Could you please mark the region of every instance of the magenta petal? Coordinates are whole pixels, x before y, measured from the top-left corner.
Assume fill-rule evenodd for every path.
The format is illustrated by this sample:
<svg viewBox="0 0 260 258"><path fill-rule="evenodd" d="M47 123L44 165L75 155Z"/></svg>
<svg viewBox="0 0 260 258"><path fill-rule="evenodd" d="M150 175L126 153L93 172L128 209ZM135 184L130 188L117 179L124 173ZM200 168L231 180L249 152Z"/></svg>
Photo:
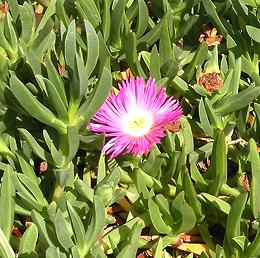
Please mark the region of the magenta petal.
<svg viewBox="0 0 260 258"><path fill-rule="evenodd" d="M164 137L165 126L170 123L174 122L182 116L182 110L178 102L171 97L167 99L167 95L165 91L162 87L157 88L155 80L151 78L145 83L144 78L136 77L138 78L122 81L121 85L119 84L119 91L118 96L112 93L92 119L88 127L92 131L96 133L105 133L106 137L108 140L102 150L112 158L122 154L129 154L140 155L147 152L156 144L160 143L160 139ZM132 112L136 110L142 114L135 114L138 115L143 115L149 113L152 117L151 127L148 127L149 130L142 135L137 136L134 134L124 130L125 118Z"/></svg>

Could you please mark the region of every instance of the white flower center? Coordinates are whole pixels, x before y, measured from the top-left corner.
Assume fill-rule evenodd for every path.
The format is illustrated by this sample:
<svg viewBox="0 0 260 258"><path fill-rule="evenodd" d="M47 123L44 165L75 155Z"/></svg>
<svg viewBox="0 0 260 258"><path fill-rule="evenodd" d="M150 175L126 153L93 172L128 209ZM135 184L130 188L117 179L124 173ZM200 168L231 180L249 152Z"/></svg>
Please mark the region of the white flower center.
<svg viewBox="0 0 260 258"><path fill-rule="evenodd" d="M136 137L146 135L150 130L153 124L153 117L151 113L147 111L143 110L132 110L132 111L128 113L128 114L123 121L123 128L124 132L132 136Z"/></svg>

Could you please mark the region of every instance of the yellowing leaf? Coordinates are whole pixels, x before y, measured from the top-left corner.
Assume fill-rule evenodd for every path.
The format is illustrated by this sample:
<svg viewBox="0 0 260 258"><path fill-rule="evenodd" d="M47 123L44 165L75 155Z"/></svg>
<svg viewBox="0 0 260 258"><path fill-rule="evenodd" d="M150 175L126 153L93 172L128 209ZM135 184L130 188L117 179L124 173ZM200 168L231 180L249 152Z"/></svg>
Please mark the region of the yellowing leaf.
<svg viewBox="0 0 260 258"><path fill-rule="evenodd" d="M208 246L204 244L192 243L185 243L177 247L177 249L188 252L192 252L192 253L200 255L203 252L207 253L208 254L209 254L208 250Z"/></svg>

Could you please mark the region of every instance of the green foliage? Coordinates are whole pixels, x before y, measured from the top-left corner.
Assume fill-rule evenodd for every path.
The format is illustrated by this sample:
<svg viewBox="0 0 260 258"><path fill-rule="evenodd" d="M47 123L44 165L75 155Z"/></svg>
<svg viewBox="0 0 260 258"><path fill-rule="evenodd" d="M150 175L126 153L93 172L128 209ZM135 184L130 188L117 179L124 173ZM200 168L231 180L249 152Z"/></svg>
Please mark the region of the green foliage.
<svg viewBox="0 0 260 258"><path fill-rule="evenodd" d="M260 188L260 168L259 145L260 117L259 32L260 24L259 1L247 0L218 1L214 0L101 0L39 0L33 1L8 0L0 2L0 205L0 257L65 257L77 258L90 257L135 257L148 248L155 258L170 257L186 245L189 252L206 257L258 257L260 253L259 200ZM101 151L106 135L94 135L88 128L88 123L112 91L117 94L117 85L121 78L129 75L127 67L134 76L155 78L158 86L162 85L168 95L178 99L183 110L183 116L174 130L167 126L164 139L149 152L141 156L123 155L111 160ZM192 243L179 244L185 234L200 237L200 244ZM198 251L197 247L205 247L204 252Z"/></svg>

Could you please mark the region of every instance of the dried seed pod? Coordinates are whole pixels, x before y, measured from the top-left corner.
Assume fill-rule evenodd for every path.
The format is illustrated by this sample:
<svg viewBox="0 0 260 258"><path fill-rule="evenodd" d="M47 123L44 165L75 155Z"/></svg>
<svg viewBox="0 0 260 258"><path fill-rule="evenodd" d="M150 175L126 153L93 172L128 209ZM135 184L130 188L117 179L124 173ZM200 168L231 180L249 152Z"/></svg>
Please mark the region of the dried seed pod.
<svg viewBox="0 0 260 258"><path fill-rule="evenodd" d="M181 131L180 130L181 123L178 119L177 121L170 123L165 126L165 130L166 129L169 131L174 133L175 132Z"/></svg>
<svg viewBox="0 0 260 258"><path fill-rule="evenodd" d="M35 162L35 168L37 173L42 174L46 173L48 169L48 165L47 161L37 160Z"/></svg>
<svg viewBox="0 0 260 258"><path fill-rule="evenodd" d="M4 1L1 5L0 3L0 11L5 14L6 13L9 11L9 6L8 2L5 1L5 3Z"/></svg>
<svg viewBox="0 0 260 258"><path fill-rule="evenodd" d="M201 85L210 93L211 93L215 90L221 88L223 85L223 80L221 78L220 73L213 72L211 73L205 73L200 76L197 81L197 83Z"/></svg>
<svg viewBox="0 0 260 258"><path fill-rule="evenodd" d="M201 29L202 32L199 37L199 42L207 42L205 43L209 46L215 46L223 42L224 38L222 35L217 35L217 31L216 28L209 24L205 24L207 25L203 25Z"/></svg>

